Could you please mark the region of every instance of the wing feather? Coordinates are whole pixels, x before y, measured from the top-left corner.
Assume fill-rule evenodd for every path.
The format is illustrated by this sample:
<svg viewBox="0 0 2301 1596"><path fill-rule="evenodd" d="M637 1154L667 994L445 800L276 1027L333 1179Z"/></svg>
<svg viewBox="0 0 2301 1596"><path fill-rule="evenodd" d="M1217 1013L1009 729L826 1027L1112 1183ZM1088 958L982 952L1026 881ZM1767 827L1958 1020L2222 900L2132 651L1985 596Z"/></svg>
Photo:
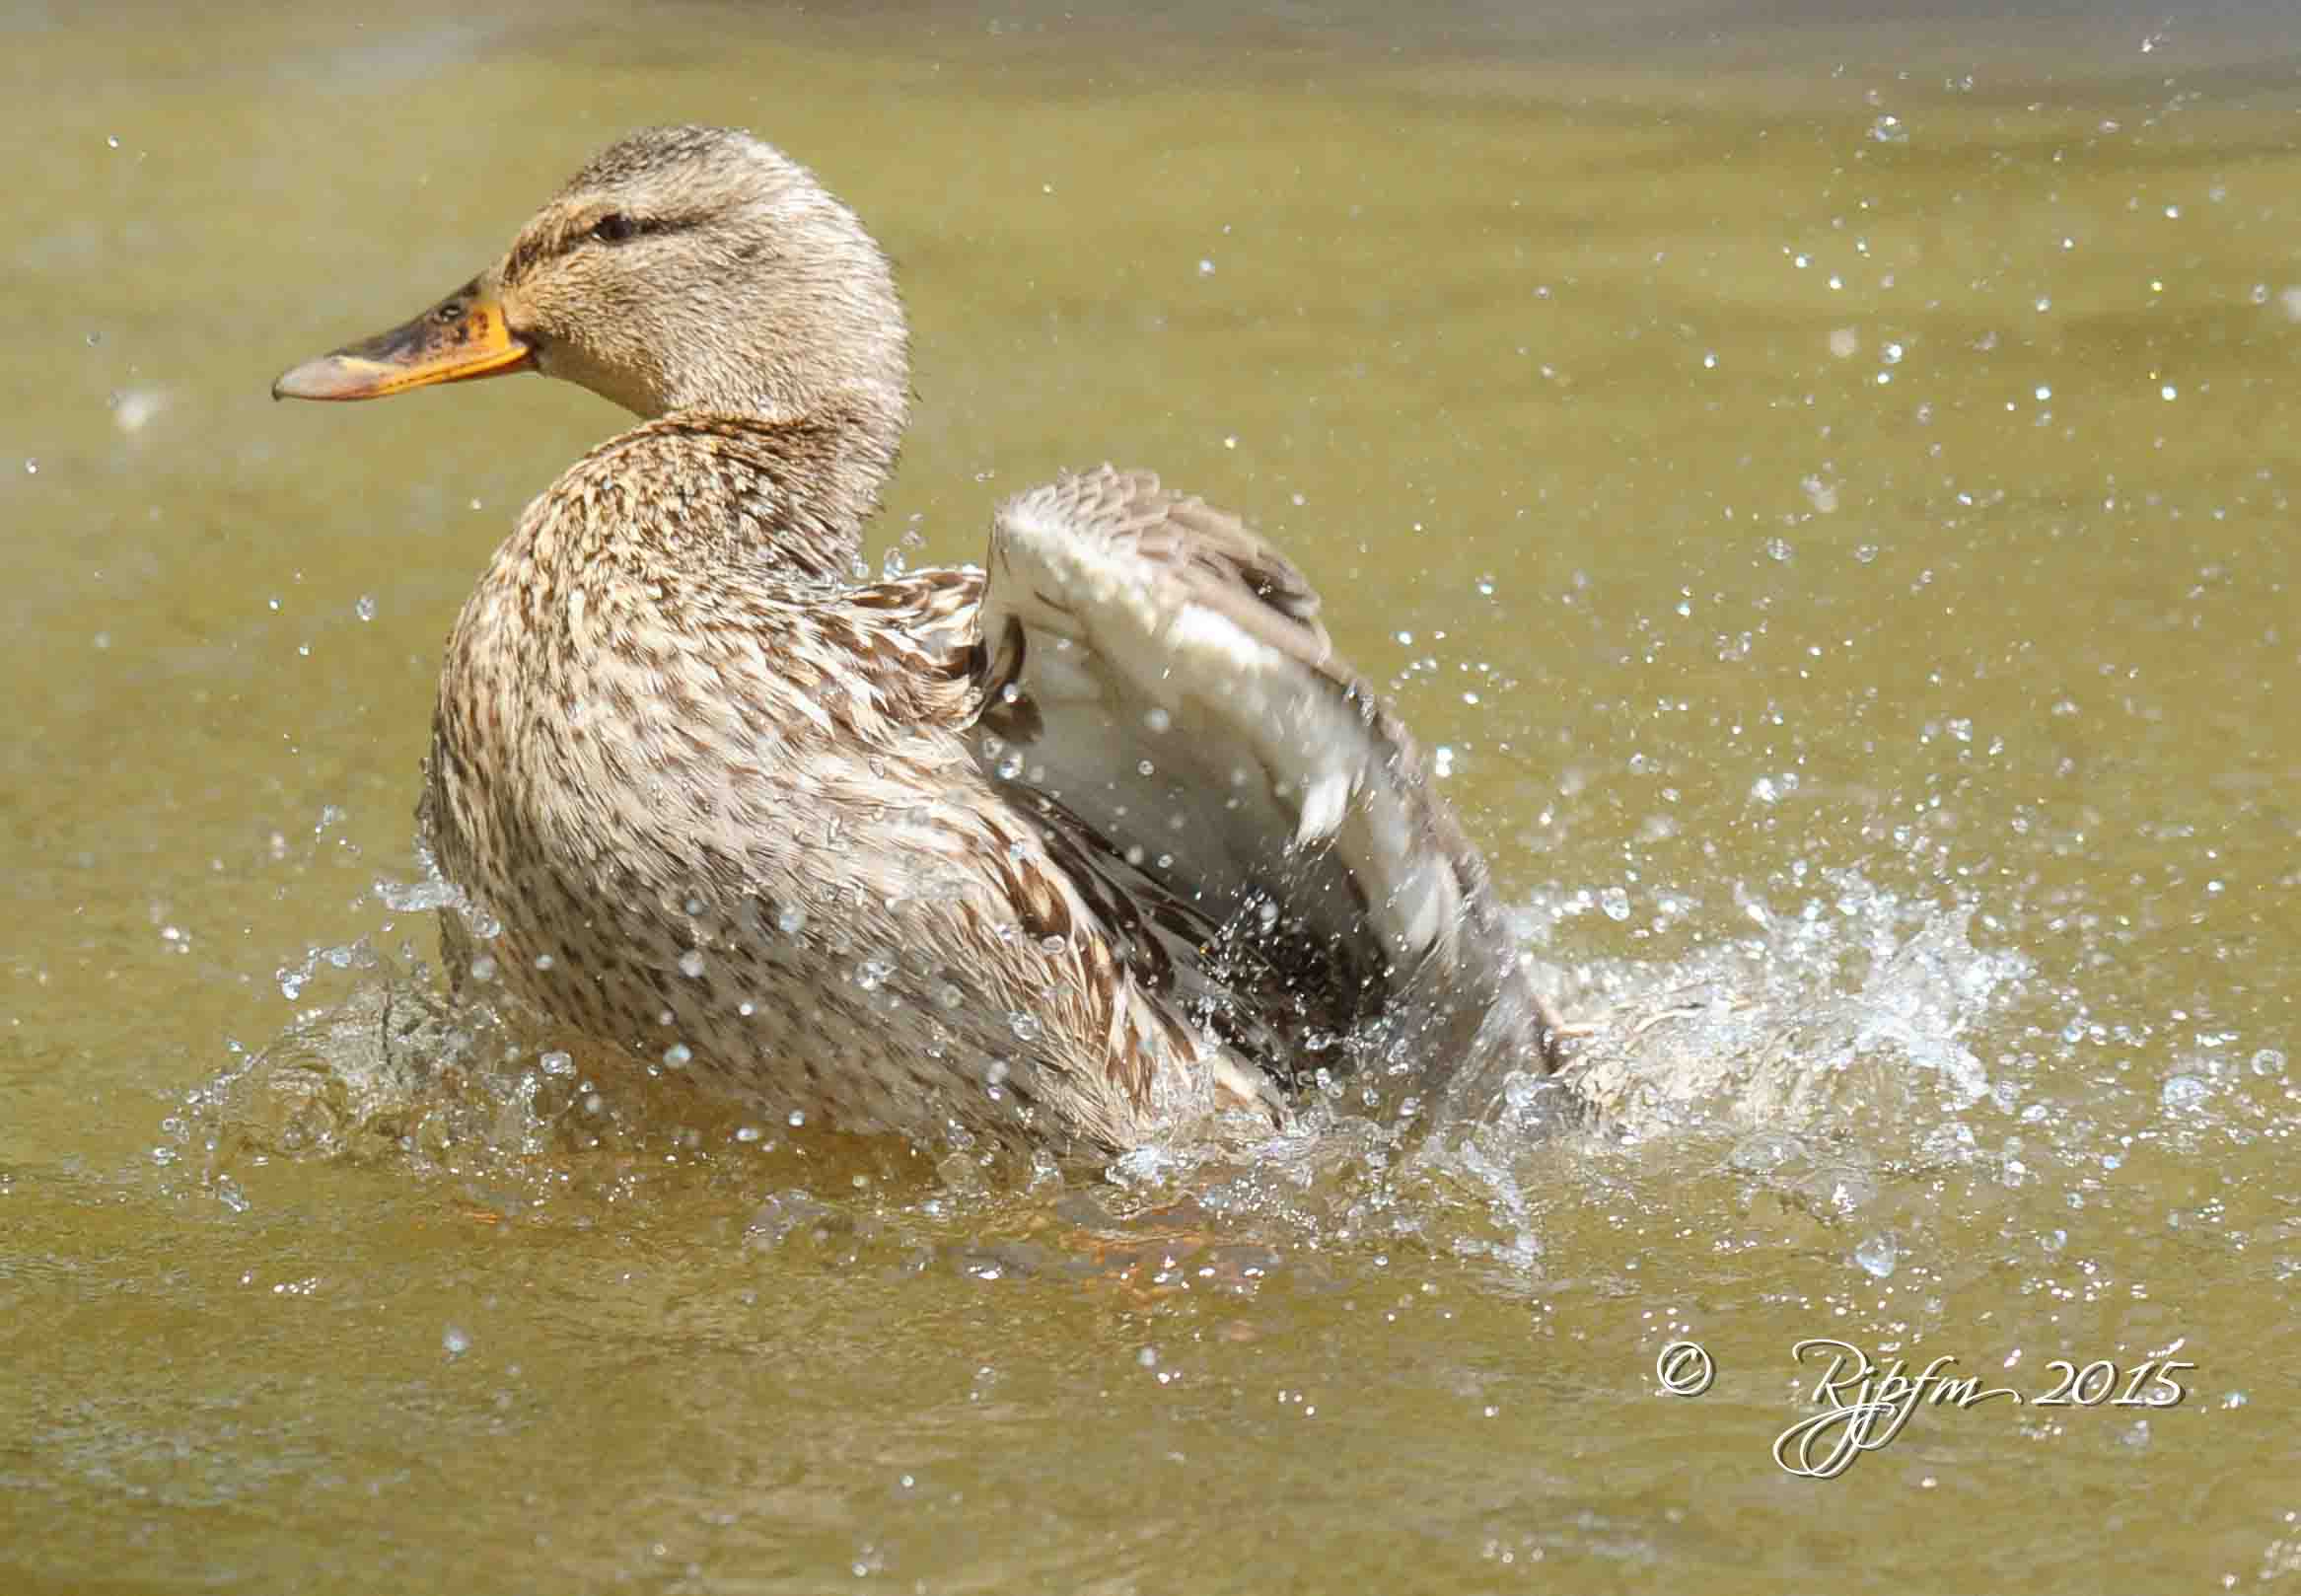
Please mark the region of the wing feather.
<svg viewBox="0 0 2301 1596"><path fill-rule="evenodd" d="M1550 1015L1529 987L1491 896L1482 862L1432 784L1420 750L1371 689L1335 656L1313 589L1293 563L1234 516L1161 486L1156 476L1105 467L1021 494L995 516L981 610L984 711L975 730L986 765L1041 795L1067 833L1099 839L1112 859L1211 933L1192 954L1170 949L1198 985L1225 992L1242 1050L1283 1079L1299 1067L1272 1039L1332 1035L1414 1002L1437 1052L1508 1049L1539 1064L1548 1057Z"/></svg>

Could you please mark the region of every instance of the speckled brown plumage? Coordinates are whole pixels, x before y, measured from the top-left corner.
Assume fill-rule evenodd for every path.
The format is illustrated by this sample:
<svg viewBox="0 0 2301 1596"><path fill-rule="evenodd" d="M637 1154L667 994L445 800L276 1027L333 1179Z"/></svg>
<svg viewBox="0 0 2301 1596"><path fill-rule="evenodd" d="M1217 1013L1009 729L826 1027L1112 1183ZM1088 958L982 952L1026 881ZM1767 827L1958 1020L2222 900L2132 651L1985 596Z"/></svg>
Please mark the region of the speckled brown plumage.
<svg viewBox="0 0 2301 1596"><path fill-rule="evenodd" d="M1301 573L1233 517L1109 467L1024 495L999 510L987 571L936 570L861 585L850 574L904 421L903 322L883 257L856 221L794 164L745 133L684 127L635 135L598 158L525 229L497 267L407 327L290 372L278 393L345 399L527 365L585 384L649 418L584 457L529 507L482 576L449 638L420 820L441 871L467 899L447 927L452 963L564 1025L686 1070L734 1097L859 1130L978 1133L1065 1147L1124 1148L1226 1108L1280 1122L1299 1075L1357 1055L1340 1039L1383 1026L1437 1076L1475 1054L1544 1063L1549 1022L1501 927L1479 859L1434 791L1405 730L1333 654Z"/></svg>

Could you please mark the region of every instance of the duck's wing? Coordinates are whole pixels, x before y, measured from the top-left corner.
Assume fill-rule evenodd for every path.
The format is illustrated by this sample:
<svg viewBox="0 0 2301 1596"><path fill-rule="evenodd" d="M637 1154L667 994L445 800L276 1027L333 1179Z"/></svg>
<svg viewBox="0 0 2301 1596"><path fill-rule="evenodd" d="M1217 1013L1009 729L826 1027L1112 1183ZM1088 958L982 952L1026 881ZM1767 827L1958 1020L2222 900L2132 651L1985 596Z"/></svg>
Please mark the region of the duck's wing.
<svg viewBox="0 0 2301 1596"><path fill-rule="evenodd" d="M1421 752L1373 690L1333 654L1313 589L1286 558L1237 519L1143 473L1101 468L1010 499L995 518L980 615L984 709L975 732L986 767L1035 794L1056 828L1091 834L1221 932L1197 955L1237 999L1302 1047L1411 1010L1418 1053L1447 1068L1469 1052L1516 1053L1538 1068L1548 1060L1550 1015L1529 987L1488 887L1482 862L1431 783ZM1281 1076L1305 1063L1264 1057Z"/></svg>

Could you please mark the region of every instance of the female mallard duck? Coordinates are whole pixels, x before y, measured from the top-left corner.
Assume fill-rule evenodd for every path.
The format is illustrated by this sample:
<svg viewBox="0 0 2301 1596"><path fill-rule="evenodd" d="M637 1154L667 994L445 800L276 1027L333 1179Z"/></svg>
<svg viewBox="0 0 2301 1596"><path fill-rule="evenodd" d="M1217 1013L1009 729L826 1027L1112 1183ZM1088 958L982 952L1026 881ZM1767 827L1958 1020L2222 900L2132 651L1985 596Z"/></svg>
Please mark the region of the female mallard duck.
<svg viewBox="0 0 2301 1596"><path fill-rule="evenodd" d="M891 472L906 417L906 330L887 260L855 217L789 158L742 131L680 126L638 133L601 154L528 223L499 263L403 326L291 369L274 396L344 400L528 369L577 382L645 419L581 459L527 509L463 610L447 647L420 819L439 867L467 901L447 921L450 962L589 1036L625 1046L767 1109L861 1131L982 1132L1057 1147L1123 1149L1217 1109L1286 1120L1286 1090L1307 1072L1377 1058L1429 1080L1478 1057L1546 1068L1555 1023L1528 984L1482 870L1400 723L1332 651L1304 577L1238 520L1142 474L1103 469L1023 493L995 512L986 572L945 568L856 585L861 531Z"/></svg>

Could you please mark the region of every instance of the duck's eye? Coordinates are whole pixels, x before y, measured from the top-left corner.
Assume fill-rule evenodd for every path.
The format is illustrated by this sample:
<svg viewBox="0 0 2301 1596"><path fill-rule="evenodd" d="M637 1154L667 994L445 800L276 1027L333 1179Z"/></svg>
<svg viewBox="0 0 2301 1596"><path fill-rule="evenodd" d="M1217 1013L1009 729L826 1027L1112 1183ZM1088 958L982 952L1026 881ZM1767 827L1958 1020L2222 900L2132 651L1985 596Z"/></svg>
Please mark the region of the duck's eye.
<svg viewBox="0 0 2301 1596"><path fill-rule="evenodd" d="M589 231L592 239L605 244L616 244L629 240L639 232L639 226L627 215L620 212L611 212L600 218Z"/></svg>

